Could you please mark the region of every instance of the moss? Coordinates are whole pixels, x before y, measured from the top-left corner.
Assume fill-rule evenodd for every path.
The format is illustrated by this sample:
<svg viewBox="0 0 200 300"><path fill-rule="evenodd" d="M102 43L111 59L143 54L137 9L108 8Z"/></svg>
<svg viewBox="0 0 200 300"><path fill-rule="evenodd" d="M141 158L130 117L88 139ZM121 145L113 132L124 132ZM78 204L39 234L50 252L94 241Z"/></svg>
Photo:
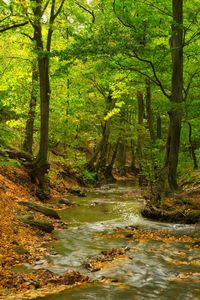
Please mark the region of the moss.
<svg viewBox="0 0 200 300"><path fill-rule="evenodd" d="M45 221L38 221L31 218L32 219L23 217L22 216L21 220L23 223L31 226L48 233L51 233L54 229L53 225L49 222Z"/></svg>
<svg viewBox="0 0 200 300"><path fill-rule="evenodd" d="M52 209L48 208L44 206L42 206L32 202L20 201L19 204L20 204L27 207L32 210L37 211L45 215L46 216L57 219L60 219L60 217L56 211Z"/></svg>
<svg viewBox="0 0 200 300"><path fill-rule="evenodd" d="M21 255L25 254L29 254L29 251L22 247L23 246L17 245L13 247L14 251L18 254Z"/></svg>

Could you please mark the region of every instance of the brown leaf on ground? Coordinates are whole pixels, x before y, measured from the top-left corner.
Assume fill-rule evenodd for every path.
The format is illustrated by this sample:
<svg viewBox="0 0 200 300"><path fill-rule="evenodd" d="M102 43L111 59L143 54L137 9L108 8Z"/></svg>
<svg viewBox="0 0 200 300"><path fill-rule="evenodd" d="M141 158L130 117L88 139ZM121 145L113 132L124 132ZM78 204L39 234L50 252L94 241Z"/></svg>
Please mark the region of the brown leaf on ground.
<svg viewBox="0 0 200 300"><path fill-rule="evenodd" d="M90 259L86 262L84 266L89 270L93 272L98 271L106 266L111 262L114 260L124 259L128 259L128 257L126 254L126 253L129 249L128 247L124 247L126 248L113 249L106 251L102 251L100 255L94 258Z"/></svg>

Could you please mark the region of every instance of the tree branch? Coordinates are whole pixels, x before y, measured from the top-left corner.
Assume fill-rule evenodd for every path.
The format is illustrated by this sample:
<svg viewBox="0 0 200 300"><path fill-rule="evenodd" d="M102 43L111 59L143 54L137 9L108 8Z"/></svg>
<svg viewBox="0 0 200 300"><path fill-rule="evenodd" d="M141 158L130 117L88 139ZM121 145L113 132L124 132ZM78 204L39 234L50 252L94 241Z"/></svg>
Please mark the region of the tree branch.
<svg viewBox="0 0 200 300"><path fill-rule="evenodd" d="M107 98L106 89L105 89L99 84L97 82L95 79L96 78L90 78L89 80L91 81L93 85L100 93L105 99Z"/></svg>
<svg viewBox="0 0 200 300"><path fill-rule="evenodd" d="M50 51L51 45L51 41L53 32L52 24L53 25L55 18L55 13L54 15L55 8L55 4L56 0L52 0L50 15L49 26L48 30L47 39L46 48L49 53Z"/></svg>
<svg viewBox="0 0 200 300"><path fill-rule="evenodd" d="M1 23L10 17L12 15L9 15L7 16L1 20L0 19L0 23Z"/></svg>
<svg viewBox="0 0 200 300"><path fill-rule="evenodd" d="M165 90L162 85L162 84L160 85L161 84L157 80L152 78L151 76L146 73L142 71L137 68L129 66L126 67L121 64L118 61L117 63L120 67L121 68L124 70L128 70L133 71L147 78L156 85L159 86L164 95L169 99L171 99L171 97ZM161 87L162 86L162 89Z"/></svg>
<svg viewBox="0 0 200 300"><path fill-rule="evenodd" d="M94 23L96 18L94 12L89 10L89 9L85 7L77 1L74 2L81 8L92 16L92 23Z"/></svg>
<svg viewBox="0 0 200 300"><path fill-rule="evenodd" d="M34 41L34 38L29 35L29 34L22 32L21 34L27 37L32 41Z"/></svg>
<svg viewBox="0 0 200 300"><path fill-rule="evenodd" d="M198 39L200 35L200 31L199 31L195 33L189 38L189 40L185 42L184 41L183 47L187 46L188 45L193 42L194 39L198 37Z"/></svg>
<svg viewBox="0 0 200 300"><path fill-rule="evenodd" d="M149 6L150 6L156 9L163 14L168 16L172 17L172 14L169 13L153 4L153 2L149 1L148 1L144 0L146 1L142 1Z"/></svg>
<svg viewBox="0 0 200 300"><path fill-rule="evenodd" d="M13 29L27 25L29 22L27 21L22 23L17 24L13 24L3 28L0 28L0 33L4 32L8 30Z"/></svg>
<svg viewBox="0 0 200 300"><path fill-rule="evenodd" d="M134 51L133 50L134 56L134 57L138 59L139 61L149 64L153 73L155 79L155 83L159 86L164 95L169 99L171 99L171 97L166 91L162 83L158 77L157 73L155 69L155 67L152 61L145 59L142 58L138 56L138 54Z"/></svg>
<svg viewBox="0 0 200 300"><path fill-rule="evenodd" d="M117 14L116 9L116 0L114 0L113 3L113 11L117 18L123 26L130 28L136 29L134 28L136 27L130 24L125 23Z"/></svg>
<svg viewBox="0 0 200 300"><path fill-rule="evenodd" d="M62 1L57 11L54 15L54 21L55 19L59 14L61 11L65 1L66 0L62 0Z"/></svg>
<svg viewBox="0 0 200 300"><path fill-rule="evenodd" d="M184 95L183 101L186 101L188 96L191 85L192 82L195 76L199 73L200 73L200 70L198 69L192 73L188 82L187 86L184 90L185 97Z"/></svg>
<svg viewBox="0 0 200 300"><path fill-rule="evenodd" d="M50 1L51 0L47 0L42 11L41 10L42 14L43 15Z"/></svg>
<svg viewBox="0 0 200 300"><path fill-rule="evenodd" d="M16 59L27 61L30 61L28 62L32 63L32 60L28 58L21 57L15 56L0 56L0 60L9 59L11 60Z"/></svg>

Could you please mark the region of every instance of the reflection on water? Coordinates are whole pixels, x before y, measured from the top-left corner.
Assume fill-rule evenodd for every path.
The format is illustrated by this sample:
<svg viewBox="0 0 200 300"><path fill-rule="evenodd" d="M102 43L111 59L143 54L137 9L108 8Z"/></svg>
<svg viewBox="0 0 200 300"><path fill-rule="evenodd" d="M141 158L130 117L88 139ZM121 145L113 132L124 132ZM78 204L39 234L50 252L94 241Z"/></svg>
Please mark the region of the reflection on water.
<svg viewBox="0 0 200 300"><path fill-rule="evenodd" d="M199 273L199 265L195 263L199 258L199 250L191 247L189 243L178 242L179 240L169 243L165 243L161 241L135 241L124 237L118 238L106 239L98 233L105 232L111 232L113 229L130 225L136 225L146 229L150 228L154 230L170 230L173 234L180 235L186 234L198 236L199 234L198 226L194 226L153 222L142 218L139 212L143 204L143 200L138 189L129 185L125 186L107 185L90 194L85 198L70 197L72 201L80 205L74 208L61 211L60 214L63 220L70 224L68 230L60 230L55 233L58 240L50 246L54 254L49 257L45 267L57 273L61 273L70 270L77 270L88 275L94 279L109 278L116 283L110 284L91 284L87 286L79 288L74 288L56 295L36 299L61 300L82 300L86 299L99 300L116 300L127 299L132 300L155 299L164 300L172 299L176 300L193 299L200 299L200 294L199 283L196 278L174 281L175 277L180 274L188 274L191 272ZM97 272L91 273L84 268L83 264L90 257L98 255L101 251L126 246L130 247L128 259L110 264L110 266Z"/></svg>

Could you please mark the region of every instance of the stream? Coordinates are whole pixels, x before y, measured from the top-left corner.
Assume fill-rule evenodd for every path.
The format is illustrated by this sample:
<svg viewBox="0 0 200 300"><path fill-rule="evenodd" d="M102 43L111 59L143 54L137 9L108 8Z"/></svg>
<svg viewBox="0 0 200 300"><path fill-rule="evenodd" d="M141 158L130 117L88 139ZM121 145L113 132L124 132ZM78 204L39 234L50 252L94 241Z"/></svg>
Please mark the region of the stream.
<svg viewBox="0 0 200 300"><path fill-rule="evenodd" d="M170 224L152 221L144 219L140 214L140 210L144 203L140 190L128 181L117 185L113 184L103 186L93 192L88 194L86 198L79 198L75 196L68 197L69 200L80 205L59 211L62 220L68 224L68 228L56 230L55 233L56 241L49 245L52 254L46 259L36 264L34 268L46 268L56 273L62 273L71 270L79 271L97 281L102 278L110 278L110 282L98 283L90 283L86 285L73 288L55 295L43 297L35 298L35 300L91 300L144 300L142 299L177 300L200 299L199 265L199 249L191 246L191 242L180 242L178 237L184 235L194 237L199 237L199 226L193 225ZM166 242L158 240L137 241L126 236L107 239L101 233L109 233L118 228L124 228L131 225L143 229L156 231L167 230L173 235L177 235L177 239L171 242ZM114 248L124 248L129 246L128 259L112 261L107 267L95 272L91 272L84 267L84 263L88 259L99 255L102 250L108 250ZM174 280L178 275L180 280Z"/></svg>

